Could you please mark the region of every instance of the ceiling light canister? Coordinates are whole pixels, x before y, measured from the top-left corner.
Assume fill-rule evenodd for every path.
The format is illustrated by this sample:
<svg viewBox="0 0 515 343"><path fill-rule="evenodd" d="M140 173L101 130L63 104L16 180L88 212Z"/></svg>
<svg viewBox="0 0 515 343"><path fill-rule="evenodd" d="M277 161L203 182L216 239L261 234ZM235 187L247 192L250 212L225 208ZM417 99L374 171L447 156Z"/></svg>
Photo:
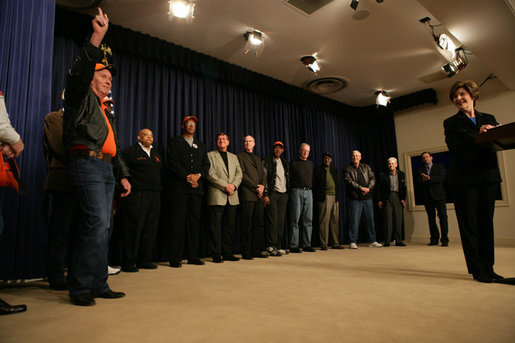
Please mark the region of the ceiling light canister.
<svg viewBox="0 0 515 343"><path fill-rule="evenodd" d="M244 39L246 40L246 44L244 49L246 54L250 51L255 53L258 58L260 54L261 54L264 47L264 35L262 31L252 29L247 31L244 35Z"/></svg>
<svg viewBox="0 0 515 343"><path fill-rule="evenodd" d="M193 18L195 3L190 0L169 0L169 10L168 14L171 21L174 18L179 18L191 22Z"/></svg>
<svg viewBox="0 0 515 343"><path fill-rule="evenodd" d="M312 72L316 75L316 74L320 69L320 67L315 56L305 56L300 59L303 64Z"/></svg>
<svg viewBox="0 0 515 343"><path fill-rule="evenodd" d="M375 92L376 96L377 94L376 103L377 107L382 106L386 107L390 100L390 97L389 97L387 92L383 90L380 90Z"/></svg>

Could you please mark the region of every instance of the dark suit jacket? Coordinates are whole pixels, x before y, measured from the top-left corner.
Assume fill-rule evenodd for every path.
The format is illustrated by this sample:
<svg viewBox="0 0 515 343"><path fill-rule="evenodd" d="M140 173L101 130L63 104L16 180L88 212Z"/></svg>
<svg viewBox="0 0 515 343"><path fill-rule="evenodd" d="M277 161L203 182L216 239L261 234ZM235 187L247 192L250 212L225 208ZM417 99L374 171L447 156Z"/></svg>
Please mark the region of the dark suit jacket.
<svg viewBox="0 0 515 343"><path fill-rule="evenodd" d="M49 113L45 118L44 125L44 133L43 137L44 149L47 171L47 175L43 189L47 191L54 191L71 193L72 189L70 181L66 154L62 143L63 129L63 108L58 111Z"/></svg>
<svg viewBox="0 0 515 343"><path fill-rule="evenodd" d="M156 148L152 147L150 151L150 158L142 148L139 143L137 143L127 148L120 153L129 168L130 174L131 191L139 191L143 190L148 191L161 191L162 189L161 181L162 165L162 159L160 154Z"/></svg>
<svg viewBox="0 0 515 343"><path fill-rule="evenodd" d="M476 184L500 182L501 179L495 151L491 150L487 147L474 143L474 137L478 133L481 126L487 124L496 125L498 124L494 116L476 111L477 126L465 114L460 111L455 115L449 118L444 121L445 139L451 155L450 172L450 179L453 184Z"/></svg>
<svg viewBox="0 0 515 343"><path fill-rule="evenodd" d="M210 163L207 156L206 146L195 138L191 148L182 135L169 139L167 155L167 168L170 179L170 186L169 191L173 194L189 194L187 193L202 195L204 194L202 181L207 175L209 171ZM186 181L186 175L200 173L201 177L199 180L199 187L195 188L191 188L190 184Z"/></svg>
<svg viewBox="0 0 515 343"><path fill-rule="evenodd" d="M384 202L388 199L390 191L391 184L390 180L389 173L381 173L379 181L379 200ZM398 170L398 178L399 188L398 192L399 200L406 200L406 189L405 172Z"/></svg>
<svg viewBox="0 0 515 343"><path fill-rule="evenodd" d="M246 152L242 152L237 155L239 160L243 175L242 182L239 189L239 195L241 201L258 201L256 190L258 184L266 186L266 177L260 158L254 154L250 154Z"/></svg>
<svg viewBox="0 0 515 343"><path fill-rule="evenodd" d="M326 191L327 173L324 165L320 165L314 169L313 184L313 196L315 200L320 202L324 202L326 197ZM339 178L337 169L332 166L331 165L329 170L335 184L335 201L340 201L339 182Z"/></svg>
<svg viewBox="0 0 515 343"><path fill-rule="evenodd" d="M446 174L446 170L444 166L440 164L433 164L430 171L430 180L423 181L421 175L422 173L427 174L427 171L425 167L420 168L418 171L417 179L419 183L422 197L424 202L425 203L431 199L434 200L446 200L446 193L443 184L445 180Z"/></svg>

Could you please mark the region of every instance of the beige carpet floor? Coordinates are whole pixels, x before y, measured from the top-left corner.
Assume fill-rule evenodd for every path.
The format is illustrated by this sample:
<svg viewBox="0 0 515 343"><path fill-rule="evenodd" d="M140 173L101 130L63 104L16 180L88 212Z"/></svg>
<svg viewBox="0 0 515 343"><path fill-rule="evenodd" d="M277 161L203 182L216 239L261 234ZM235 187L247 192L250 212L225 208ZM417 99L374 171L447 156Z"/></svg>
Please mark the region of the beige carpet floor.
<svg viewBox="0 0 515 343"><path fill-rule="evenodd" d="M172 269L162 262L157 270L145 270L132 274L122 273L109 279L111 289L127 292L126 298L112 300L98 299L96 307L71 306L66 292L50 290L45 282L39 281L25 286L1 288L0 297L12 304L24 303L28 305L28 312L0 317L0 343L24 342L342 342L515 342L515 287L501 284L480 284L467 275L461 248L456 243L447 248L410 244L406 247L367 248L321 251L255 260L214 264L207 260L205 266L186 265L179 269ZM515 247L496 247L496 272L506 276L515 276Z"/></svg>

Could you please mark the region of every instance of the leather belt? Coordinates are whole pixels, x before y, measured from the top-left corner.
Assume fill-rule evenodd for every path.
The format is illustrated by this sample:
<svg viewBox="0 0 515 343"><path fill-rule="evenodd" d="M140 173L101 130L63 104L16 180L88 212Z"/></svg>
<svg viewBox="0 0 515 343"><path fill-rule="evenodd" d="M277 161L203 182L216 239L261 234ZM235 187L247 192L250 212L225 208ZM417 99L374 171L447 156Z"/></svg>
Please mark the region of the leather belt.
<svg viewBox="0 0 515 343"><path fill-rule="evenodd" d="M311 190L311 188L305 187L295 187L296 189L305 190Z"/></svg>
<svg viewBox="0 0 515 343"><path fill-rule="evenodd" d="M97 152L87 149L74 149L69 151L69 155L71 156L90 157L94 157L102 160L106 162L107 163L111 163L112 159L112 156L110 155L99 153L95 153Z"/></svg>

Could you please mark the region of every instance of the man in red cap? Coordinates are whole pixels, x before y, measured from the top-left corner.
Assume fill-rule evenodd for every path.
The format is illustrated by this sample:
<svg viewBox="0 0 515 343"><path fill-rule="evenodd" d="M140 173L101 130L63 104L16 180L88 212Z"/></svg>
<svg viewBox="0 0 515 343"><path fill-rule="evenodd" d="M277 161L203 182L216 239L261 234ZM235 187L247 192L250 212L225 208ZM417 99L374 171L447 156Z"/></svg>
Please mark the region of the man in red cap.
<svg viewBox="0 0 515 343"><path fill-rule="evenodd" d="M63 125L63 145L68 153L70 182L82 213L81 219L78 224L77 243L71 255L68 274L68 282L71 301L76 305L85 306L95 305L95 298L122 298L125 293L112 291L107 284L108 270L108 230L111 221L113 196L115 186L114 167L117 172L123 192L122 197L127 196L130 192L129 174L126 166L118 155L118 143L115 118L105 100L111 89L112 76L116 73L116 68L108 63L105 50L99 48L109 26L109 20L99 7L98 12L92 22L93 34L77 58L68 74L65 95Z"/></svg>
<svg viewBox="0 0 515 343"><path fill-rule="evenodd" d="M203 195L204 195L202 181L208 175L210 164L205 145L193 137L199 120L194 116L186 116L182 122L183 135L169 139L167 154L169 181L171 227L169 261L171 267L178 268L182 266L181 262L185 243L187 247L186 251L189 264L204 265L205 263L199 259L198 247L199 243L199 229Z"/></svg>
<svg viewBox="0 0 515 343"><path fill-rule="evenodd" d="M276 141L273 146L273 154L266 157L263 161L263 165L267 180L264 192L265 218L267 225L267 250L270 256L282 256L287 250L281 249L281 245L285 227L285 221L288 201L289 179L289 165L287 160L283 157L284 149L284 144L280 141Z"/></svg>

